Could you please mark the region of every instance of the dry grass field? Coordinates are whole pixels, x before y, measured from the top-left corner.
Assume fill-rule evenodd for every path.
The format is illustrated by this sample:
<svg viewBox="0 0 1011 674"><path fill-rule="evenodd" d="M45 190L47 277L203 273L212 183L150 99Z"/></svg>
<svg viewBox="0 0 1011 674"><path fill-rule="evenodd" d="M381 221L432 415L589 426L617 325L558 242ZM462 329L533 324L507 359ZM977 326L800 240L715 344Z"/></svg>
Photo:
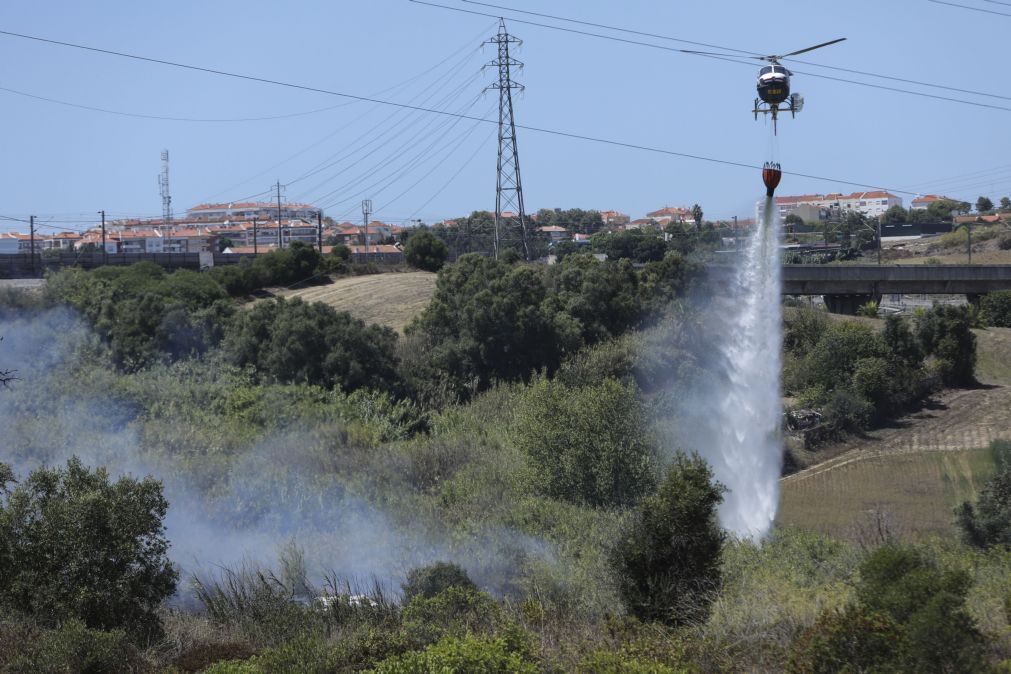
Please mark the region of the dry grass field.
<svg viewBox="0 0 1011 674"><path fill-rule="evenodd" d="M937 451L908 454L874 455L835 465L832 469L820 471L783 485L778 522L782 524L816 530L841 538L858 538L881 519L892 532L905 538L914 538L934 534L950 534L954 532L952 509L962 501L974 499L978 490L992 474L993 463L989 449Z"/></svg>
<svg viewBox="0 0 1011 674"><path fill-rule="evenodd" d="M896 533L911 538L953 531L952 508L963 500L972 500L993 469L992 458L984 448L994 439L1011 439L1011 329L977 330L979 360L976 374L984 386L974 389L947 391L935 397L930 405L891 424L825 452L830 459L782 479L779 522L844 537L861 537L876 518L883 518Z"/></svg>
<svg viewBox="0 0 1011 674"><path fill-rule="evenodd" d="M368 323L376 323L389 326L400 332L417 315L427 306L434 292L437 275L429 272L395 272L337 279L333 283L294 290L279 290L272 293L285 298L299 297L307 302L322 302L340 311L346 311Z"/></svg>

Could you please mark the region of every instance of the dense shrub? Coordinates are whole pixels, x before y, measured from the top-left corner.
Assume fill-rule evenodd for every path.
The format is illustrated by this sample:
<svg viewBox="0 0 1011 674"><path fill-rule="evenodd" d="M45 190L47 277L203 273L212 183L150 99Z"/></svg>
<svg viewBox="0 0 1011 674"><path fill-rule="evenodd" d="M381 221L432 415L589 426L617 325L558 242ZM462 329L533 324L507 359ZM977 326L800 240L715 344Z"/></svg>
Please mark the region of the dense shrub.
<svg viewBox="0 0 1011 674"><path fill-rule="evenodd" d="M430 565L413 569L408 572L406 581L402 586L402 592L406 603L416 597L430 598L452 587L468 590L476 591L477 587L462 568L456 564L444 562L437 562Z"/></svg>
<svg viewBox="0 0 1011 674"><path fill-rule="evenodd" d="M895 647L901 636L901 629L888 615L878 612L865 612L855 607L848 607L838 611L832 610L824 612L812 627L808 628L798 639L791 652L787 670L792 674L834 674L838 672L878 672L895 671L891 664L894 657Z"/></svg>
<svg viewBox="0 0 1011 674"><path fill-rule="evenodd" d="M854 603L839 613L828 611L795 644L791 660L791 672L873 671L958 672L982 671L985 653L983 637L964 607L970 584L968 573L944 570L923 553L911 548L886 545L873 552L861 565Z"/></svg>
<svg viewBox="0 0 1011 674"><path fill-rule="evenodd" d="M679 454L655 494L645 498L636 509L612 550L612 562L620 596L628 612L642 619L676 625L703 622L709 614L710 606L720 588L722 579L721 556L726 536L717 520L717 507L722 502L724 487L713 482L711 470L702 459L696 456L689 458Z"/></svg>
<svg viewBox="0 0 1011 674"><path fill-rule="evenodd" d="M411 266L426 271L437 272L444 265L448 255L448 247L444 242L428 231L422 231L412 234L409 238L404 248L405 261Z"/></svg>
<svg viewBox="0 0 1011 674"><path fill-rule="evenodd" d="M924 353L935 357L942 380L947 386L970 386L975 384L975 368L977 356L976 336L971 332L972 316L969 306L935 305L931 310L919 316L916 321L916 334Z"/></svg>
<svg viewBox="0 0 1011 674"><path fill-rule="evenodd" d="M317 249L305 243L296 241L286 248L272 251L259 255L253 260L244 259L237 264L214 267L210 272L210 276L232 296L240 296L268 286L289 286L310 280L319 273L323 266L324 260Z"/></svg>
<svg viewBox="0 0 1011 674"><path fill-rule="evenodd" d="M398 386L395 351L396 335L390 328L377 325L369 325L345 312L339 312L321 303L306 303L297 298L289 301L281 299L259 303L252 309L238 315L234 328L225 340L224 349L228 359L239 366L253 366L260 377L267 381L314 384L329 388L338 387L347 393L363 387L381 390L396 390Z"/></svg>
<svg viewBox="0 0 1011 674"><path fill-rule="evenodd" d="M0 674L20 674L27 671L36 674L63 674L67 672L95 673L141 671L142 662L137 649L124 630L104 631L87 627L81 620L71 618L50 629L41 629L35 626L14 624L7 622L0 624Z"/></svg>
<svg viewBox="0 0 1011 674"><path fill-rule="evenodd" d="M968 544L980 547L999 545L1011 548L1011 441L1003 440L994 440L990 446L996 469L995 474L982 489L975 505L965 501L957 510L957 517L963 538Z"/></svg>
<svg viewBox="0 0 1011 674"><path fill-rule="evenodd" d="M516 444L529 458L531 465L529 481L538 492L555 499L598 507L611 507L631 504L652 490L655 480L655 459L650 440L644 433L645 419L634 385L622 384L614 380L606 380L599 385L570 389L560 382L540 379L527 390L517 411L514 437Z"/></svg>
<svg viewBox="0 0 1011 674"><path fill-rule="evenodd" d="M448 634L457 636L470 633L489 633L500 616L500 608L488 594L464 587L452 586L432 597L416 596L403 608L402 617L406 629L422 642L432 642Z"/></svg>
<svg viewBox="0 0 1011 674"><path fill-rule="evenodd" d="M980 301L980 318L986 325L994 327L1011 327L1011 291L998 291L983 295Z"/></svg>
<svg viewBox="0 0 1011 674"><path fill-rule="evenodd" d="M381 662L371 671L377 674L429 674L433 672L466 672L470 674L537 674L541 671L537 664L524 658L522 654L511 650L505 639L484 639L470 635L459 637L447 637L423 650L388 659Z"/></svg>
<svg viewBox="0 0 1011 674"><path fill-rule="evenodd" d="M13 476L9 468L0 469L0 605L4 610L28 615L43 625L52 626L70 619L78 619L91 629L126 629L137 636L157 633L160 623L155 609L176 589L177 573L168 560L163 521L168 505L159 482L149 478L138 480L126 477L112 482L104 469L88 470L77 458L69 460L65 468L39 468L12 489L8 486Z"/></svg>
<svg viewBox="0 0 1011 674"><path fill-rule="evenodd" d="M153 263L143 262L124 267L102 267L92 272L70 269L52 275L47 284L46 294L49 301L71 305L81 313L107 345L114 364L123 371L135 371L160 361L170 361L204 353L222 340L234 310L223 287L206 274L185 270L178 270L170 274Z"/></svg>

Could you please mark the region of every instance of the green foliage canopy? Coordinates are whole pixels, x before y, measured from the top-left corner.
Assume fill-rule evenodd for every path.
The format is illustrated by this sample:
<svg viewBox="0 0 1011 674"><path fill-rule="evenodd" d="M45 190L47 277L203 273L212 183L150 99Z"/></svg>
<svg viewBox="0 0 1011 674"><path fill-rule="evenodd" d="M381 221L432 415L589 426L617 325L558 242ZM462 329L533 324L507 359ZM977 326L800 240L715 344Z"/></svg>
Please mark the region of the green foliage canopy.
<svg viewBox="0 0 1011 674"><path fill-rule="evenodd" d="M28 615L45 625L53 625L76 617L89 628L106 630L123 628L139 636L156 633L160 627L156 610L163 600L175 593L178 574L167 558L168 545L162 523L168 506L160 483L152 479L123 478L112 482L104 469L90 470L74 457L64 468L39 468L12 489L6 482L0 489L0 604L5 610Z"/></svg>
<svg viewBox="0 0 1011 674"><path fill-rule="evenodd" d="M405 260L411 266L426 271L436 272L441 269L446 260L449 250L446 244L432 233L427 231L421 231L410 236L404 249Z"/></svg>
<svg viewBox="0 0 1011 674"><path fill-rule="evenodd" d="M628 612L642 619L674 625L692 624L704 621L722 582L722 551L726 537L717 519L717 507L722 501L724 488L713 480L711 470L701 458L678 455L655 494L642 500L613 550L612 557L619 593Z"/></svg>
<svg viewBox="0 0 1011 674"><path fill-rule="evenodd" d="M223 345L227 359L239 366L253 366L258 375L268 381L312 384L330 388L338 387L346 392L367 388L390 391L397 388L399 379L396 369L397 361L395 353L396 333L386 326L369 325L345 312L339 312L322 303L306 303L296 297L292 300L278 299L259 303L252 309L239 314Z"/></svg>
<svg viewBox="0 0 1011 674"><path fill-rule="evenodd" d="M593 507L612 507L633 504L650 491L655 483L656 459L650 439L644 434L645 416L634 386L622 384L612 379L597 385L571 389L559 382L541 378L532 384L524 395L517 414L515 442L531 461L530 481L538 492L552 498Z"/></svg>

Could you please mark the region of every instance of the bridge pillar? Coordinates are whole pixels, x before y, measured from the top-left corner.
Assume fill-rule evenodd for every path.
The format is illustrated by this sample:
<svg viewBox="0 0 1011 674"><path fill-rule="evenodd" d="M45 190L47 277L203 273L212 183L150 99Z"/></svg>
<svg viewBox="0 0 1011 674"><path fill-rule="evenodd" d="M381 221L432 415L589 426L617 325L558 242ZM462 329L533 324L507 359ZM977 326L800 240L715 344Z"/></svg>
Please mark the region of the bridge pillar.
<svg viewBox="0 0 1011 674"><path fill-rule="evenodd" d="M874 302L875 305L879 305L881 300L881 294L853 294L849 295L824 295L823 298L826 306L831 313L849 315L856 315L860 306L869 302Z"/></svg>

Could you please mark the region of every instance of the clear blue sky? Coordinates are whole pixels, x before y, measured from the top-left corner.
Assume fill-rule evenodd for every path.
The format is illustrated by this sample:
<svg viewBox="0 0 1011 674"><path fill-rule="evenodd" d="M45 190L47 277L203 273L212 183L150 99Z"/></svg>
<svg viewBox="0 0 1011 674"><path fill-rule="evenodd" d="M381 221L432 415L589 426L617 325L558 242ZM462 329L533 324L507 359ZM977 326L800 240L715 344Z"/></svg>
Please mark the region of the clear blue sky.
<svg viewBox="0 0 1011 674"><path fill-rule="evenodd" d="M277 179L286 184L333 155L337 165L290 185L285 196L326 206L327 215L356 217L361 197L373 197L379 218L394 222L410 217L431 221L494 206L495 162L493 127L404 112L364 102L285 119L223 123L140 119L78 109L0 91L0 214L85 221L101 208L115 215L161 213L156 177L162 148L171 152L171 187L176 213L205 200L229 201L264 191ZM0 7L0 29L363 95L409 83L379 96L395 101L440 104L494 117L496 95L477 96L494 73L478 69L495 55L475 50L495 21L394 0L277 3L251 0L151 2L5 0ZM500 0L503 4L765 53L789 51L844 35L849 41L799 58L822 64L880 73L991 93L1007 92L1006 40L1011 18L957 9L920 0L827 2L739 1L684 2L575 0ZM769 155L767 124L751 119L756 68L513 24L509 28L526 42L517 55L527 66L517 77L528 89L515 101L518 122L756 165ZM778 154L784 169L926 193L940 192L974 201L977 195L1011 195L1010 110L986 109L798 75L792 85L807 98L807 108L795 119L781 120ZM1 87L86 106L157 116L227 119L289 115L348 103L341 99L0 36ZM623 210L635 217L665 205L702 205L708 218L749 215L762 187L755 171L520 131L519 141L527 208L574 207ZM785 176L780 194L852 190L846 185ZM853 76L866 81L1011 108L1011 102ZM852 77L797 64L794 70ZM343 159L339 154L371 141L375 144ZM967 0L966 4L1000 11L999 5ZM457 56L431 72L424 72L455 52Z"/></svg>

